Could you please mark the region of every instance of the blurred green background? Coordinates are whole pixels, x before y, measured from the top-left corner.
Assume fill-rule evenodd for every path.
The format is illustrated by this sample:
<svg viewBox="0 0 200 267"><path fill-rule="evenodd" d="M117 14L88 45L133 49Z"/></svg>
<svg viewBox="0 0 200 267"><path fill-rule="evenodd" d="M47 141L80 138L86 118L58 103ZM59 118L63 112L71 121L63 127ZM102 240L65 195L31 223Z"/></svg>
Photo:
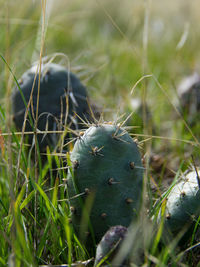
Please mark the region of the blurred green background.
<svg viewBox="0 0 200 267"><path fill-rule="evenodd" d="M186 128L182 120L174 109L173 105L179 106L179 101L176 89L183 78L195 71L200 72L200 66L199 62L200 54L199 46L200 38L199 23L200 25L199 9L199 1L195 0L191 1L183 0L170 1L149 0L122 1L116 0L78 0L72 1L56 0L37 1L1 0L0 21L0 40L1 44L0 53L6 60L17 79L36 61L40 59L41 41L44 36L44 47L42 56L52 58L57 55L54 61L68 67L71 71L75 72L86 86L90 97L94 102L103 108L105 120L114 120L124 113L124 118L133 112L133 116L128 120L129 126L142 125L141 118L138 123L136 112L135 99L146 102L152 119L150 128L143 109L142 116L144 127L136 131L137 132L151 135L154 126L153 134L169 138L194 140L191 133ZM11 112L9 97L15 84L13 77L1 59L0 62L0 73L1 81L0 90L1 96L0 105L7 113L6 120ZM170 142L170 147L178 157L186 157L182 152L193 153L193 146L187 146L182 142L157 140L155 146L159 148L163 146L168 150ZM199 136L199 128L197 124L192 130L193 134ZM160 88L153 77L144 78L144 75L153 75L161 85ZM7 132L7 124L3 123L0 128ZM134 91L131 96L131 91L134 86Z"/></svg>
<svg viewBox="0 0 200 267"><path fill-rule="evenodd" d="M162 1L156 0L148 1L127 1L109 0L94 1L90 0L80 1L47 0L46 5L46 14L44 56L56 53L64 53L68 57L71 70L77 73L88 88L90 95L99 103L104 105L106 109L119 109L122 113L131 103L130 92L135 83L145 74L154 74L172 99L176 96L176 86L180 79L187 74L199 69L199 45L200 33L198 28L199 22L199 1ZM17 78L35 61L39 59L42 17L42 1L30 1L8 0L1 1L0 22L1 31L0 38L1 46L0 51L7 61ZM169 104L152 79L146 79L145 88L147 100L157 121L162 119L171 108ZM0 88L1 96L5 95L8 77L5 73L5 65L1 60L0 65L1 84ZM144 83L140 83L135 90L134 96L141 96ZM64 61L67 65L65 57L60 56L57 61ZM156 115L158 110L160 116Z"/></svg>
<svg viewBox="0 0 200 267"><path fill-rule="evenodd" d="M84 0L66 1L62 0L34 1L7 0L0 2L1 6L0 15L0 40L1 44L0 53L4 57L18 79L35 61L39 60L42 36L44 36L44 48L42 56L48 56L50 58L57 53L59 54L54 61L65 65L78 75L83 83L87 86L90 97L96 103L103 107L105 118L112 120L123 113L128 114L135 111L134 99L139 98L142 102L146 101L152 116L157 135L168 136L182 139L191 138L175 111L172 104L179 104L176 89L181 79L195 71L199 71L200 66L199 62L200 52L199 48L200 34L198 25L200 21L199 12L199 4L197 0L190 1L182 0L173 1L145 0L125 1L113 0ZM12 76L1 59L0 64L0 71L1 83L0 87L1 97L1 104L4 109L10 109L7 105L14 84ZM169 100L152 77L142 78L145 75L153 74L159 82L169 98ZM130 94L131 90L142 77L141 82L136 86L132 95ZM133 120L132 124L138 123Z"/></svg>

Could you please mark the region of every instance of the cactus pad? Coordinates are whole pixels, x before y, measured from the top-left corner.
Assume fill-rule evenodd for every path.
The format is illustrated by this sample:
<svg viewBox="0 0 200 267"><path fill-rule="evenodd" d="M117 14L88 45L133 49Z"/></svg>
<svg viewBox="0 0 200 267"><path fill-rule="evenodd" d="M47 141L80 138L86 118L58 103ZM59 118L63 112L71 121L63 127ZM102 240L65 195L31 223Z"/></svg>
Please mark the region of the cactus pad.
<svg viewBox="0 0 200 267"><path fill-rule="evenodd" d="M73 211L72 220L77 231L81 231L81 224L82 210L80 202L84 205L91 196L94 196L91 210L89 213L91 223L93 227L94 233L97 241L99 241L103 235L111 226L120 225L128 227L132 220L137 218L141 201L143 178L143 169L139 152L136 144L130 136L125 130L114 125L104 124L103 125L90 127L77 141L71 154L71 161L73 164L73 176L70 172L68 179L68 188L70 203ZM76 196L80 193L80 197Z"/></svg>
<svg viewBox="0 0 200 267"><path fill-rule="evenodd" d="M113 257L115 253L116 253L127 234L127 228L119 225L118 225L110 228L103 237L97 247L96 253L95 262L94 266L101 262L102 259L109 254L109 259L110 261L112 256Z"/></svg>
<svg viewBox="0 0 200 267"><path fill-rule="evenodd" d="M34 118L36 117L38 89L39 87L39 92L38 119L37 128L41 131L49 130L50 131L61 129L66 121L69 126L73 128L78 128L79 119L75 117L75 113L83 118L87 117L89 119L87 96L86 88L82 85L79 79L72 73L67 71L65 67L53 63L49 64L43 64L41 68L41 72L40 76L38 71L36 66L34 66L23 74L19 82L20 87L26 103L28 103L32 92L32 102L29 109L34 124ZM12 97L13 117L16 127L20 130L22 130L26 108L21 94L19 89L16 87ZM41 150L45 149L46 145L55 145L57 141L57 136L54 134L38 134L38 139ZM25 131L33 131L33 130L28 116L27 119ZM32 136L29 136L29 142L32 143ZM66 120L66 114L68 115Z"/></svg>
<svg viewBox="0 0 200 267"><path fill-rule="evenodd" d="M191 228L189 227L195 223L200 214L200 194L198 178L196 171L191 171L184 175L183 179L177 184L173 187L167 199L166 208L166 213L164 223L165 221L165 231L167 231L167 234L174 236L178 234L181 230L182 232L187 234L187 231ZM198 173L200 174L199 170Z"/></svg>

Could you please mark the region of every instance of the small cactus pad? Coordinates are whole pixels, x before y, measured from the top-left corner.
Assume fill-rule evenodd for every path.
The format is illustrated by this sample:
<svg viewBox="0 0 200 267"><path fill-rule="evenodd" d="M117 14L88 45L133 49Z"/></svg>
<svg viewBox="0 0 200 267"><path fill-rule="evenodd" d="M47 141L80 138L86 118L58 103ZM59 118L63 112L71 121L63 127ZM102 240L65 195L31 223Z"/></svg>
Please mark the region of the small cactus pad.
<svg viewBox="0 0 200 267"><path fill-rule="evenodd" d="M191 171L186 173L179 183L174 186L169 194L167 198L166 206L165 219L164 221L166 226L164 231L168 234L173 236L177 235L181 231L187 231L192 224L194 224L196 220L200 214L200 197L199 182L199 178L196 171ZM200 175L200 171L198 171L199 176ZM161 219L159 216L159 220Z"/></svg>
<svg viewBox="0 0 200 267"><path fill-rule="evenodd" d="M111 226L118 225L122 225L128 227L132 220L137 217L141 202L143 179L143 169L139 152L136 144L127 132L123 129L115 125L105 124L97 126L93 126L86 130L83 136L78 139L71 154L71 161L73 165L73 172L68 175L68 189L70 201L70 205L74 207L75 211L72 215L72 219L76 229L80 232L82 212L80 201L81 200L82 204L87 203L89 198L94 197L91 210L89 214L91 223L93 227L94 233L97 241L99 241L103 235ZM82 197L76 197L79 193Z"/></svg>
<svg viewBox="0 0 200 267"><path fill-rule="evenodd" d="M109 260L111 259L119 248L122 242L126 236L127 234L127 228L123 226L118 225L110 228L103 237L97 247L96 253L95 262L94 266L101 262L102 259L109 254Z"/></svg>
<svg viewBox="0 0 200 267"><path fill-rule="evenodd" d="M19 82L21 92L18 87L16 87L12 96L13 119L17 129L22 130L26 107L24 103L24 99L27 105L32 94L32 102L29 109L32 119L36 117L38 89L39 91L38 119L37 128L41 131L47 130L51 131L59 129L63 129L62 127L65 122L72 128L78 128L78 122L80 122L78 118L75 119L75 113L83 118L87 117L89 119L86 88L81 83L79 79L72 73L68 72L66 68L57 64L50 63L46 64L42 64L40 75L39 74L38 65L34 66L23 74ZM55 145L57 138L55 134L38 134L38 139L40 147L45 149L46 145ZM32 131L33 129L29 120L29 116L27 119L25 131ZM32 143L32 136L29 136L29 142ZM25 99L22 98L21 91ZM66 121L66 113L68 117Z"/></svg>
<svg viewBox="0 0 200 267"><path fill-rule="evenodd" d="M200 75L196 72L193 73L193 74L183 79L177 89L177 92L179 97L180 103L180 107L183 112L187 117L187 122L192 125L198 124L199 119L200 103Z"/></svg>

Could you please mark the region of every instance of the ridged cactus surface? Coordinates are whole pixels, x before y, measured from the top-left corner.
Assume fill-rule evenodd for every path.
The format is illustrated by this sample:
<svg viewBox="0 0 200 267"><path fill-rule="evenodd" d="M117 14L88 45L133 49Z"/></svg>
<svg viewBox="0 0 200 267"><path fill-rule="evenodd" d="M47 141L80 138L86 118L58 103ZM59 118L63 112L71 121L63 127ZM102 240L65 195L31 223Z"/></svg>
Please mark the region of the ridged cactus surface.
<svg viewBox="0 0 200 267"><path fill-rule="evenodd" d="M123 129L115 125L104 124L97 126L91 126L76 142L70 157L73 164L73 176L70 172L68 179L68 189L71 207L73 212L72 217L73 224L78 232L81 231L80 224L83 210L80 203L80 198L83 206L92 194L94 198L91 211L89 213L95 236L98 242L105 232L112 226L116 225L129 226L132 220L137 218L141 202L143 178L143 169L139 152L136 144L127 132ZM76 197L79 193L81 197Z"/></svg>

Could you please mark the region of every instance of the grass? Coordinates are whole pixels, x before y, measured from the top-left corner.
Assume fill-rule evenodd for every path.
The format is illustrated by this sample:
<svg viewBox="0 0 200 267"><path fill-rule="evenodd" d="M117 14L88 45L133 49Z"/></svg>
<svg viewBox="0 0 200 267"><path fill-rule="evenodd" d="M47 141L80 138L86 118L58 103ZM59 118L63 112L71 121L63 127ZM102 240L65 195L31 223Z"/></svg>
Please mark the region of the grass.
<svg viewBox="0 0 200 267"><path fill-rule="evenodd" d="M120 0L98 1L89 0L63 1L27 1L22 4L19 0L0 1L1 6L0 15L1 32L0 37L0 72L1 82L0 91L1 95L0 106L0 148L1 152L0 165L0 266L36 266L44 264L71 264L77 261L85 262L94 257L95 245L90 252L78 239L70 222L70 212L66 192L66 158L47 151L48 157L46 164L42 167L40 155L36 150L34 162L26 145L22 143L22 135L17 133L12 122L10 96L17 81L31 64L46 56L50 58L56 56L55 61L65 65L78 75L87 88L91 99L103 107L105 120L115 120L124 113L123 119L133 112L127 123L132 126L139 125L139 129L131 128L130 133L140 141L142 155L146 158L144 195L146 199L143 204L139 225L131 230L131 237L126 245L131 249L131 266L198 266L199 256L198 250L193 243L181 250L177 245L176 240L169 245L159 246L162 235L162 224L156 229L152 228L149 217L157 215L159 206L164 206L162 195L167 184L173 185L179 173L185 171L193 163L191 155L199 167L199 129L198 124L191 127L187 125L187 116L182 116L176 108L179 102L176 89L181 79L195 70L199 71L200 52L199 48L200 34L198 30L199 20L199 1L169 1L162 3L157 0L123 1L123 7ZM143 120L137 120L132 100L136 98L147 103L151 116L150 121L143 109ZM152 153L159 155L164 162L159 171L153 169L150 157ZM175 174L168 178L166 174L167 167ZM54 176L55 163L58 170L56 178Z"/></svg>

